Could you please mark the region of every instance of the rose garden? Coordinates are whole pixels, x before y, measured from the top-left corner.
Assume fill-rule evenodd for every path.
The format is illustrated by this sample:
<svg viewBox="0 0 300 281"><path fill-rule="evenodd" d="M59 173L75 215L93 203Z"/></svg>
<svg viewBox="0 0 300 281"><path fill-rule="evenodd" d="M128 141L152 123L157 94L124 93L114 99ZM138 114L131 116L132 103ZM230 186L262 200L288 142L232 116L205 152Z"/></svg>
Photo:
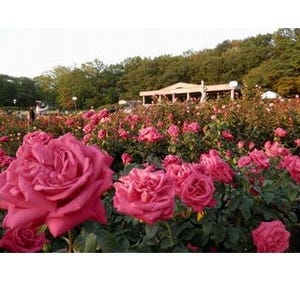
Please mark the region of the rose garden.
<svg viewBox="0 0 300 281"><path fill-rule="evenodd" d="M140 106L129 112L122 110L111 112L106 109L82 112L66 116L56 115L43 115L29 126L26 121L13 115L0 115L0 221L0 252L7 252L148 252L233 252L237 253L254 252L300 252L300 155L300 102L297 98L272 101L239 100L232 102L208 101L204 105L196 102Z"/></svg>

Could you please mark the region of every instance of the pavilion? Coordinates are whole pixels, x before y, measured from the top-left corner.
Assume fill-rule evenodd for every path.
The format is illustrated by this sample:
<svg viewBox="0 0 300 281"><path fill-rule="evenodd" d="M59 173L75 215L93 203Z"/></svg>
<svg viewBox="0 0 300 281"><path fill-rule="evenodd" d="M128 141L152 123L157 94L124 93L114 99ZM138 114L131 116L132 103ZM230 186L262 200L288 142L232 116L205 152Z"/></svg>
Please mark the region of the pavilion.
<svg viewBox="0 0 300 281"><path fill-rule="evenodd" d="M200 98L201 103L207 99L213 98L217 98L223 96L230 96L230 99L233 100L237 97L241 96L241 86L237 82L233 81L228 84L206 85L201 80L201 84L195 84L180 82L158 90L148 91L144 91L140 92L140 96L142 97L143 101L143 105L149 103L156 102L160 103L163 99L167 99L173 103L178 100L182 101L196 98Z"/></svg>

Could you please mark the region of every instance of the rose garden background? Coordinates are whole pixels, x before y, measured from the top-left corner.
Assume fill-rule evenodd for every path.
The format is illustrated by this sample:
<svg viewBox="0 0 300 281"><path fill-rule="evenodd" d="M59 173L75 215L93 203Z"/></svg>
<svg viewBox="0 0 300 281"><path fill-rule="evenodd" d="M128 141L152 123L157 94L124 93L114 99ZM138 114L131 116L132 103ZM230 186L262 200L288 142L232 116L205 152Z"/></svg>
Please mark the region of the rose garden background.
<svg viewBox="0 0 300 281"><path fill-rule="evenodd" d="M2 252L299 252L299 237L300 145L300 103L298 99L283 99L275 101L241 100L233 102L211 101L201 105L197 102L154 105L146 107L138 107L128 112L121 110L110 112L106 109L82 112L68 116L54 115L43 115L31 125L13 115L1 115L0 146L0 200L1 214L0 247Z"/></svg>

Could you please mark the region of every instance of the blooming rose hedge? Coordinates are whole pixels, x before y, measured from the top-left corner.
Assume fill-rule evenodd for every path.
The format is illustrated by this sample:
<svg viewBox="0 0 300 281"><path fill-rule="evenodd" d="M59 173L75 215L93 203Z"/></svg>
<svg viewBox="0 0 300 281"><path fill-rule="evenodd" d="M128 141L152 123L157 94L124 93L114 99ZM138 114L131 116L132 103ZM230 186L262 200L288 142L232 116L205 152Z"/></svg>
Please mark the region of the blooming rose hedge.
<svg viewBox="0 0 300 281"><path fill-rule="evenodd" d="M0 250L6 252L190 252L299 252L299 209L300 173L299 141L300 131L300 105L297 100L274 103L257 102L257 107L249 106L248 100L222 105L212 101L201 106L195 103L141 107L130 113L122 111L110 113L106 110L95 112L91 111L72 116L41 117L29 128L22 120L14 123L1 117L6 124L14 124L11 128L3 125L0 137L0 217L2 223L0 234Z"/></svg>

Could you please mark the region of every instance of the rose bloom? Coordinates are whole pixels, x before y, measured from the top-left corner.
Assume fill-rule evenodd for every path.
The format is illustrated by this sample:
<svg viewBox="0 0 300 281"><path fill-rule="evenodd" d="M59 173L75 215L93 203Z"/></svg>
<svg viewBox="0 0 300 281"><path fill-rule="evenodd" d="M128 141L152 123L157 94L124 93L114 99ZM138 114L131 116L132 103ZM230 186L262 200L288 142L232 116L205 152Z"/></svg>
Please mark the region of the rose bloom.
<svg viewBox="0 0 300 281"><path fill-rule="evenodd" d="M3 226L9 228L15 228L27 225L32 222L36 225L47 224L52 235L56 237L75 226L89 219L93 219L106 224L105 210L100 200L101 195L112 185L112 171L109 167L112 162L112 158L102 151L95 145L86 146L69 133L55 139L51 139L47 144L37 143L24 145L22 151L6 170L0 174L0 207L8 210L7 214L3 221Z"/></svg>
<svg viewBox="0 0 300 281"><path fill-rule="evenodd" d="M241 149L244 147L244 142L243 141L239 141L237 144L237 146L240 150Z"/></svg>
<svg viewBox="0 0 300 281"><path fill-rule="evenodd" d="M289 243L290 233L286 229L284 224L278 220L268 222L261 222L259 226L254 230L251 231L253 242L257 249L257 252L268 253L280 253L286 251L289 247Z"/></svg>
<svg viewBox="0 0 300 281"><path fill-rule="evenodd" d="M300 184L300 157L296 155L289 155L285 157L284 158L280 163L280 165L281 167L286 169L290 175L295 181L296 183Z"/></svg>
<svg viewBox="0 0 300 281"><path fill-rule="evenodd" d="M215 189L212 179L208 176L194 171L181 183L181 192L180 197L183 203L192 208L194 212L202 212L205 207L214 207L216 204L216 200L213 198Z"/></svg>
<svg viewBox="0 0 300 281"><path fill-rule="evenodd" d="M98 112L99 113L94 113L90 118L91 120L93 125L97 125L100 121L101 120L109 116L109 111L106 109L104 109Z"/></svg>
<svg viewBox="0 0 300 281"><path fill-rule="evenodd" d="M297 147L300 147L300 139L296 139L295 141L294 139L294 143L295 143Z"/></svg>
<svg viewBox="0 0 300 281"><path fill-rule="evenodd" d="M92 110L90 110L82 114L82 118L84 119L88 119L92 117L94 115L94 111Z"/></svg>
<svg viewBox="0 0 300 281"><path fill-rule="evenodd" d="M266 155L269 157L281 157L286 156L290 154L290 151L286 148L284 147L278 142L271 143L270 141L267 141L264 145Z"/></svg>
<svg viewBox="0 0 300 281"><path fill-rule="evenodd" d="M201 164L197 163L185 163L185 162L180 165L176 164L172 164L165 167L168 178L169 176L172 180L176 195L180 196L182 188L182 184L187 177L192 173L194 172L199 173L205 173L205 169Z"/></svg>
<svg viewBox="0 0 300 281"><path fill-rule="evenodd" d="M131 129L135 129L134 128L140 119L140 117L138 115L134 114L130 114L128 115L124 118L125 123L126 122L128 122L131 128Z"/></svg>
<svg viewBox="0 0 300 281"><path fill-rule="evenodd" d="M269 159L262 150L259 150L255 149L247 155L249 155L249 156L252 160L257 166L258 167L263 169L264 168L269 168Z"/></svg>
<svg viewBox="0 0 300 281"><path fill-rule="evenodd" d="M95 125L91 123L89 123L85 125L82 130L83 130L83 132L87 134L87 133L91 133L95 128Z"/></svg>
<svg viewBox="0 0 300 281"><path fill-rule="evenodd" d="M170 165L174 164L181 165L183 162L181 158L179 156L175 155L168 155L163 159L162 164L164 168L165 168Z"/></svg>
<svg viewBox="0 0 300 281"><path fill-rule="evenodd" d="M82 142L83 144L87 144L92 138L92 134L88 133L89 134L85 134L83 137Z"/></svg>
<svg viewBox="0 0 300 281"><path fill-rule="evenodd" d="M97 136L100 140L101 139L105 138L107 133L106 130L102 129L101 128L98 132Z"/></svg>
<svg viewBox="0 0 300 281"><path fill-rule="evenodd" d="M33 227L23 226L25 227L19 227L7 230L4 235L0 241L0 248L6 249L7 251L17 253L31 253L38 252L42 249L44 244L48 242L45 236L45 233L38 234L38 229Z"/></svg>
<svg viewBox="0 0 300 281"><path fill-rule="evenodd" d="M280 128L276 128L274 131L275 136L282 137L283 137L287 136L287 132L283 129L279 127Z"/></svg>
<svg viewBox="0 0 300 281"><path fill-rule="evenodd" d="M200 158L200 164L204 164L203 165L206 169L208 174L212 177L213 180L222 182L223 183L231 183L233 180L234 173L231 167L223 160L221 158L217 151L213 149L212 149L206 154L202 154Z"/></svg>
<svg viewBox="0 0 300 281"><path fill-rule="evenodd" d="M170 136L172 138L177 138L179 136L180 132L180 131L179 127L175 125L171 125L168 129L167 132Z"/></svg>
<svg viewBox="0 0 300 281"><path fill-rule="evenodd" d="M73 126L71 125L75 124L75 120L76 119L70 118L66 120L64 124L67 126Z"/></svg>
<svg viewBox="0 0 300 281"><path fill-rule="evenodd" d="M0 142L9 142L9 140L10 140L8 136L3 136L1 137L0 138Z"/></svg>
<svg viewBox="0 0 300 281"><path fill-rule="evenodd" d="M128 131L124 130L126 129L120 128L119 127L118 132L119 136L124 139L128 139L129 138L129 134Z"/></svg>
<svg viewBox="0 0 300 281"><path fill-rule="evenodd" d="M158 221L172 218L175 200L174 201L175 192L173 187L172 189L172 181L162 170L154 171L153 171L151 167L143 169L133 168L127 176L120 177L119 182L115 182L114 185L116 192L113 200L113 204L117 211L136 218L150 224L153 224Z"/></svg>
<svg viewBox="0 0 300 281"><path fill-rule="evenodd" d="M255 148L255 144L252 142L251 141L248 145L249 150L251 150Z"/></svg>
<svg viewBox="0 0 300 281"><path fill-rule="evenodd" d="M232 134L228 131L227 130L223 130L221 133L222 136L227 140L233 140L234 138Z"/></svg>
<svg viewBox="0 0 300 281"><path fill-rule="evenodd" d="M23 144L29 144L40 143L47 144L53 137L54 136L50 133L45 132L40 130L32 132L26 134L23 138Z"/></svg>
<svg viewBox="0 0 300 281"><path fill-rule="evenodd" d="M124 165L130 164L132 160L132 158L129 154L125 153L123 153L121 157L122 161Z"/></svg>
<svg viewBox="0 0 300 281"><path fill-rule="evenodd" d="M162 139L162 136L156 128L152 127L145 127L147 128L140 129L138 139L139 141L143 141L151 143L157 142L158 140Z"/></svg>
<svg viewBox="0 0 300 281"><path fill-rule="evenodd" d="M200 129L200 127L198 123L197 122L193 122L189 123L186 121L185 120L183 124L183 128L182 130L184 133L193 132L195 133L199 131Z"/></svg>

